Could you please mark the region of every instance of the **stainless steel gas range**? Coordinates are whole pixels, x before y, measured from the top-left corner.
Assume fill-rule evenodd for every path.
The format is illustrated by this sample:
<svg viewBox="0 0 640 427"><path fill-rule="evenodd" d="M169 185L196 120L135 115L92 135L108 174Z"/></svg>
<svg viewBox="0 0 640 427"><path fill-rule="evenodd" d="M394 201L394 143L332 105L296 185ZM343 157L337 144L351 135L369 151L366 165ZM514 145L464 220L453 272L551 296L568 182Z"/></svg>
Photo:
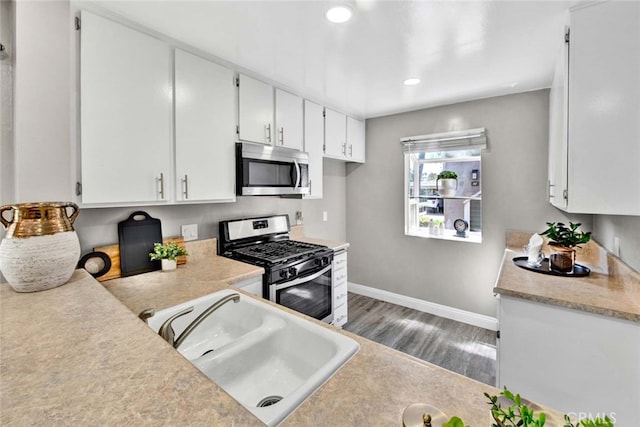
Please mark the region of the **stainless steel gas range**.
<svg viewBox="0 0 640 427"><path fill-rule="evenodd" d="M320 320L330 323L334 316L333 303L332 274L333 250L325 246L292 240L289 237L290 225L288 215L276 215L272 216L224 221L219 223L219 255L260 266L266 270L263 276L263 297L287 307Z"/></svg>

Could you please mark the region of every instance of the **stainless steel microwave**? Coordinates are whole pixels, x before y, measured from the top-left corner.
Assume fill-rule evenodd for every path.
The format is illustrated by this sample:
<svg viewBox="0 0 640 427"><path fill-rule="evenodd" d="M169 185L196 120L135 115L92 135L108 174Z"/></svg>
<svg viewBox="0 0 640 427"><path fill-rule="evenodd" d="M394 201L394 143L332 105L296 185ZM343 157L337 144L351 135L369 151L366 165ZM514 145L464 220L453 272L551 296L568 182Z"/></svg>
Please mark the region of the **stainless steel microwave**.
<svg viewBox="0 0 640 427"><path fill-rule="evenodd" d="M309 194L310 189L309 182L309 162L307 153L291 149L252 143L236 143L236 191L238 195L300 195Z"/></svg>

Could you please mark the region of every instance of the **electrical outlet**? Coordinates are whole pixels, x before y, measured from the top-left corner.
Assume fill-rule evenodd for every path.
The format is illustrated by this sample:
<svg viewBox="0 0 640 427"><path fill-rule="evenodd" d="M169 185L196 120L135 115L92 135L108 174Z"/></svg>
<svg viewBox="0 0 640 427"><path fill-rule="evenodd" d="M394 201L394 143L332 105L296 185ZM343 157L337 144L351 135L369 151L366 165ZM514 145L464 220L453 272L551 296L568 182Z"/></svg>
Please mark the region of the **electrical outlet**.
<svg viewBox="0 0 640 427"><path fill-rule="evenodd" d="M188 241L195 240L198 238L198 225L196 224L190 224L186 225L182 225L181 228L181 235L183 236L184 240L184 241Z"/></svg>
<svg viewBox="0 0 640 427"><path fill-rule="evenodd" d="M328 221L328 215L327 211L323 211L323 220L324 222Z"/></svg>

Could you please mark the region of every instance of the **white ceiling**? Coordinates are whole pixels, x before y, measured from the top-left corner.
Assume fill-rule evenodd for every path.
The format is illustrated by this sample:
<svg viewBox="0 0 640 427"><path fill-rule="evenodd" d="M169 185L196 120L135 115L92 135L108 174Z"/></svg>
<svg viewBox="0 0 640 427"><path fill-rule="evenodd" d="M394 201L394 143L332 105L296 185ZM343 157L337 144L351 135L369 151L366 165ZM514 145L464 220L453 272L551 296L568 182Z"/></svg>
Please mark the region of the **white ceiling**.
<svg viewBox="0 0 640 427"><path fill-rule="evenodd" d="M335 1L197 1L100 1L99 5L119 15L251 71L309 98L360 117L371 117L455 102L549 87L551 82L554 61L561 43L568 1L404 1L348 0L355 12L351 21L344 24L333 24L324 19L324 13ZM418 86L406 87L402 81L409 77L418 77L423 80Z"/></svg>

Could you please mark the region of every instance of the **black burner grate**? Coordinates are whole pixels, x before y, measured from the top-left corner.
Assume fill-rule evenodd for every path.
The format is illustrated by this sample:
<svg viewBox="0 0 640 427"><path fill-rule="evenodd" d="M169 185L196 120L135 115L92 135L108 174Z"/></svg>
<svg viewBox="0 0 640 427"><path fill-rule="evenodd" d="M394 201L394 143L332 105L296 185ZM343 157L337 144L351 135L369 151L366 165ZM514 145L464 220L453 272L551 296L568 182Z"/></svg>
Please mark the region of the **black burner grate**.
<svg viewBox="0 0 640 427"><path fill-rule="evenodd" d="M290 240L281 240L283 241L268 242L244 247L233 250L233 257L254 259L260 261L265 261L270 263L274 263L294 257L300 257L308 254L312 254L320 250L326 249L326 247L319 245Z"/></svg>

